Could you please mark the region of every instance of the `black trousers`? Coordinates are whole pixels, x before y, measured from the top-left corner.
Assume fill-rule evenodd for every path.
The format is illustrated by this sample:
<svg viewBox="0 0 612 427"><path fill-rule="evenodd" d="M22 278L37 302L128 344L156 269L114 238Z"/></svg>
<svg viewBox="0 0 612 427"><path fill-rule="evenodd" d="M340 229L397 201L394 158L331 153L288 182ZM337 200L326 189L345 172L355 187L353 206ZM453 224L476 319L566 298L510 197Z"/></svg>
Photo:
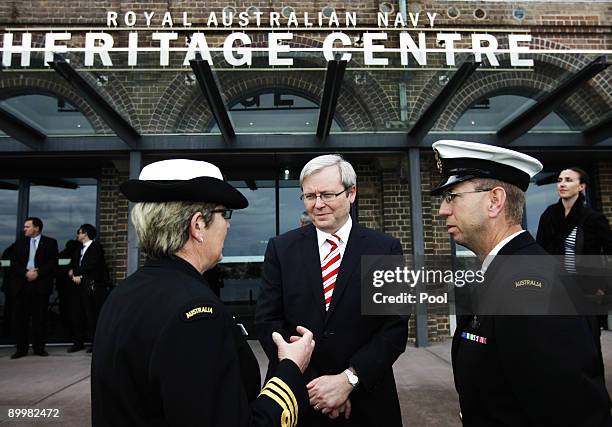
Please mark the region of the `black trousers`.
<svg viewBox="0 0 612 427"><path fill-rule="evenodd" d="M45 348L46 322L49 297L48 293L42 293L38 290L38 286L34 284L24 284L16 295L13 302L13 320L15 333L17 352L27 352L29 346L30 338L35 352L42 352Z"/></svg>
<svg viewBox="0 0 612 427"><path fill-rule="evenodd" d="M93 343L98 315L105 300L107 295L107 288L96 288L92 289L83 283L79 285L74 284L71 286L72 298L71 302L72 314L72 320L73 340L74 344L81 345L88 341Z"/></svg>

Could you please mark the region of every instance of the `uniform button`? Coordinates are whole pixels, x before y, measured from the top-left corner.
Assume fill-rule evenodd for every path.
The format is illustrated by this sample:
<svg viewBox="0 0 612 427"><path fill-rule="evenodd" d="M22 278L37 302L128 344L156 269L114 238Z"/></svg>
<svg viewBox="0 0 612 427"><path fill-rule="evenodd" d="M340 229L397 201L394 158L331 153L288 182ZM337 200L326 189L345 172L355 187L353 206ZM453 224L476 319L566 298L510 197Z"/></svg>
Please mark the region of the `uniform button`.
<svg viewBox="0 0 612 427"><path fill-rule="evenodd" d="M335 334L331 331L330 331L327 330L323 332L323 336L324 338L328 338L334 335Z"/></svg>

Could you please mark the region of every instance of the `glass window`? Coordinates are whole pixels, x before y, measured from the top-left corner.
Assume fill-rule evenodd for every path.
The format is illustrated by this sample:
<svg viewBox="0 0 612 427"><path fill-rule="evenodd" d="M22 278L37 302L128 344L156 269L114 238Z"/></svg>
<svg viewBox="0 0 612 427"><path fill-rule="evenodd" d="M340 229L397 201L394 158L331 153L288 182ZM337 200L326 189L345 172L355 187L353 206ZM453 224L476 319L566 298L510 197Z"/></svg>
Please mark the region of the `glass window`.
<svg viewBox="0 0 612 427"><path fill-rule="evenodd" d="M85 223L96 224L97 186L97 181L92 178L81 178L77 179L61 179L54 183L47 183L43 185L32 184L30 188L30 202L28 215L38 217L42 220L44 225L43 232L47 236L55 238L58 242L58 249L62 250L67 240L75 239L78 227Z"/></svg>
<svg viewBox="0 0 612 427"><path fill-rule="evenodd" d="M464 131L476 130L483 131L495 131L499 129L504 125L520 114L536 102L535 100L524 96L514 95L500 95L486 98L480 100L471 105L463 114L456 124L453 130ZM569 127L557 113L552 112L535 126L532 130L570 130Z"/></svg>
<svg viewBox="0 0 612 427"><path fill-rule="evenodd" d="M276 214L275 205L275 185L273 180L263 181L229 181L232 185L239 189L249 202L248 209L234 211L231 221L231 225L224 246L223 253L224 257L223 262L245 262L262 261L269 238L275 236L276 227L274 219Z"/></svg>
<svg viewBox="0 0 612 427"><path fill-rule="evenodd" d="M303 201L300 199L301 191L298 180L281 180L279 183L279 234L282 234L288 231L300 227L300 218L305 209Z"/></svg>
<svg viewBox="0 0 612 427"><path fill-rule="evenodd" d="M44 95L23 95L5 99L0 101L0 107L11 113L38 130L48 135L90 135L95 133L94 129L84 115L65 99Z"/></svg>
<svg viewBox="0 0 612 427"><path fill-rule="evenodd" d="M0 252L3 258L8 258L8 253L4 257L4 253L15 239L17 216L18 190L18 180L2 180L0 183ZM5 300L5 295L8 289L4 289L5 277L9 272L7 263L2 263L3 267L0 271L0 289L4 290L0 294L0 342L4 343L4 339L9 337L10 330L10 322L6 317L10 317Z"/></svg>
<svg viewBox="0 0 612 427"><path fill-rule="evenodd" d="M559 198L556 188L556 183L552 183L543 185L536 185L535 182L531 182L526 193L526 204L524 216L526 223L526 229L533 235L534 239L536 235L540 217L544 211L548 206L557 202Z"/></svg>
<svg viewBox="0 0 612 427"><path fill-rule="evenodd" d="M296 132L315 133L317 129L319 110L318 104L306 98L277 90L270 91L256 94L252 96L243 98L231 105L229 109L229 114L236 133L245 133L266 131L273 132ZM336 121L333 121L331 131L338 131L342 129ZM219 129L215 121L211 129L211 133L218 133Z"/></svg>
<svg viewBox="0 0 612 427"><path fill-rule="evenodd" d="M18 187L18 180L2 180L0 183L0 251L4 251L9 245L15 241L17 221Z"/></svg>

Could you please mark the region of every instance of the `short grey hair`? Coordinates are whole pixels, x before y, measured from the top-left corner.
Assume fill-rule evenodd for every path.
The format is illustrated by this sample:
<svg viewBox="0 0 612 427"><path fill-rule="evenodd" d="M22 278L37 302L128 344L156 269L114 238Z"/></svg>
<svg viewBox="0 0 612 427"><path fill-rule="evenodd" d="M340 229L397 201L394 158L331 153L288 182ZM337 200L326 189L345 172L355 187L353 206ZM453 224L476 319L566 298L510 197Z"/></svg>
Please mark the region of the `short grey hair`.
<svg viewBox="0 0 612 427"><path fill-rule="evenodd" d="M329 154L327 155L322 155L314 158L307 163L303 168L300 175L300 186L301 188L305 178L327 167L333 166L337 166L339 171L342 183L345 189L349 189L356 184L356 174L352 165L347 161L343 159L340 155L334 154Z"/></svg>
<svg viewBox="0 0 612 427"><path fill-rule="evenodd" d="M206 226L214 219L212 211L217 204L198 202L173 201L160 203L152 202L135 203L131 213L131 219L137 234L140 248L149 258L156 259L171 257L184 247L189 238L190 220L195 213L202 212Z"/></svg>
<svg viewBox="0 0 612 427"><path fill-rule="evenodd" d="M477 178L473 180L475 186L474 188L478 190L480 189L500 187L503 188L506 193L506 204L505 209L506 219L509 225L518 225L522 224L523 213L525 202L525 194L521 189L514 185L500 180L485 178Z"/></svg>

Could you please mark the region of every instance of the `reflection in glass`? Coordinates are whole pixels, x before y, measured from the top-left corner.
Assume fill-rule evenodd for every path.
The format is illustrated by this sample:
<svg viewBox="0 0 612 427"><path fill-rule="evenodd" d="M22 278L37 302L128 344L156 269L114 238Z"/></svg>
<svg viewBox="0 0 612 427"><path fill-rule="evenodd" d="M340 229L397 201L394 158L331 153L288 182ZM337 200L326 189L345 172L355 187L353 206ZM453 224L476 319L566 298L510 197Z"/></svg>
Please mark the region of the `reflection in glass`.
<svg viewBox="0 0 612 427"><path fill-rule="evenodd" d="M269 239L275 235L275 194L274 181L249 181L250 189L245 181L231 181L230 183L239 189L249 202L249 208L234 211L231 221L231 225L223 248L224 262L231 262L236 260L231 257L259 257L263 262L263 256Z"/></svg>
<svg viewBox="0 0 612 427"><path fill-rule="evenodd" d="M229 114L236 132L241 133L259 132L263 131L270 132L301 132L312 133L316 132L319 112L319 105L306 98L275 89L248 97L242 98L230 106ZM331 129L332 132L342 130L334 119ZM216 123L211 128L210 133L218 133L219 129Z"/></svg>
<svg viewBox="0 0 612 427"><path fill-rule="evenodd" d="M75 239L77 228L84 223L96 224L97 187L95 179L73 179L72 182L78 182L78 187L74 189L39 185L32 185L30 189L30 195L29 216L40 217L44 225L43 234L57 239L60 251L64 246L66 240Z"/></svg>
<svg viewBox="0 0 612 427"><path fill-rule="evenodd" d="M48 135L91 135L95 133L94 129L84 115L65 99L44 95L21 95L0 101L0 107L8 111L30 125L42 132Z"/></svg>
<svg viewBox="0 0 612 427"><path fill-rule="evenodd" d="M15 180L14 184L17 189L0 189L0 253L6 249L9 245L15 241L17 214L18 192L17 181ZM8 186L13 183L3 179L2 183L10 184Z"/></svg>
<svg viewBox="0 0 612 427"><path fill-rule="evenodd" d="M463 131L496 131L531 106L537 102L535 100L524 96L514 95L500 95L482 99L472 104L463 114L454 127L454 130ZM532 130L570 130L570 128L560 116L556 113L552 112L536 125Z"/></svg>
<svg viewBox="0 0 612 427"><path fill-rule="evenodd" d="M2 180L0 183L2 187L0 190L0 254L3 254L9 246L14 242L15 238L17 215L18 191L18 184L17 180ZM6 320L10 316L7 310L7 306L4 295L8 295L8 290L4 286L6 282L5 274L9 274L7 268L0 269L0 288L5 292L0 292L0 342L9 337L10 329L10 323Z"/></svg>
<svg viewBox="0 0 612 427"><path fill-rule="evenodd" d="M556 183L553 183L539 186L532 182L531 182L526 193L526 197L525 217L527 230L535 237L536 235L540 217L546 208L550 205L557 202L559 197L556 188Z"/></svg>
<svg viewBox="0 0 612 427"><path fill-rule="evenodd" d="M288 231L299 227L300 225L299 220L302 213L305 209L303 201L300 199L301 191L298 180L280 180L279 199L279 213L280 225L279 234L282 234Z"/></svg>

